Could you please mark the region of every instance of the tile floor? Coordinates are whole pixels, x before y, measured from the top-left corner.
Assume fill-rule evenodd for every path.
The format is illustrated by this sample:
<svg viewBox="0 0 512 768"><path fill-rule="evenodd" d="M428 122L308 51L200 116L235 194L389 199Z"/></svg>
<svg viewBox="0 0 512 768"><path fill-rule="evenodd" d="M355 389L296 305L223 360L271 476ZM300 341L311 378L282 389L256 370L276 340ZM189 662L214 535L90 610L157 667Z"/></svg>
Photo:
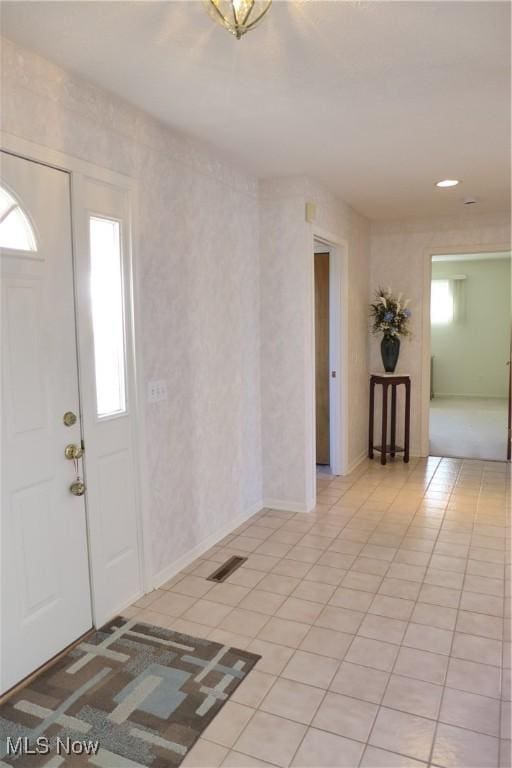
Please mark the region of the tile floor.
<svg viewBox="0 0 512 768"><path fill-rule="evenodd" d="M157 591L145 596L129 612L143 620L261 653L262 659L190 751L183 768L264 766L394 768L437 766L444 768L487 768L510 765L510 615L504 586L509 583L509 476L506 464L480 461L432 458L386 465L366 461L347 478L319 474L317 506L310 515L263 510ZM221 585L206 581L205 577L233 553L248 556L248 562Z"/></svg>

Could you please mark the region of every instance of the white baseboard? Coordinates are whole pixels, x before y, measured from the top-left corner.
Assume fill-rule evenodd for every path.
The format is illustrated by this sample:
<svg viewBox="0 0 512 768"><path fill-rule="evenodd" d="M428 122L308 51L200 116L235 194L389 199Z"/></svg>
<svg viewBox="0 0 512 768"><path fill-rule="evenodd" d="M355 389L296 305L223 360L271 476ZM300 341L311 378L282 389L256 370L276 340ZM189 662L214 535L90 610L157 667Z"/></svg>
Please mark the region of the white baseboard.
<svg viewBox="0 0 512 768"><path fill-rule="evenodd" d="M368 456L366 448L358 457L351 462L342 476L350 473L356 469L362 462Z"/></svg>
<svg viewBox="0 0 512 768"><path fill-rule="evenodd" d="M262 502L258 501L237 517L233 519L226 525L209 536L178 559L155 574L153 578L153 588L157 588L173 577L199 557L206 551L212 547L258 512L265 506Z"/></svg>
<svg viewBox="0 0 512 768"><path fill-rule="evenodd" d="M284 511L303 513L309 512L313 507L307 503L289 501L280 499L270 498L265 498L263 501L263 507Z"/></svg>

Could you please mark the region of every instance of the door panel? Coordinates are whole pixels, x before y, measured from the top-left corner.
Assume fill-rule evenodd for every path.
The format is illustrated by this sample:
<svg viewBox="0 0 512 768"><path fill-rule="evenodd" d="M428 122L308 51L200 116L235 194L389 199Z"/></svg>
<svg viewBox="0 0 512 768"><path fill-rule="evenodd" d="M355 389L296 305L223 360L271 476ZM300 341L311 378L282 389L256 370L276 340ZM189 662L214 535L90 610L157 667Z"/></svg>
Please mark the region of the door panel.
<svg viewBox="0 0 512 768"><path fill-rule="evenodd" d="M81 391L83 403L91 557L95 622L100 624L108 620L142 594L142 574L138 524L138 478L135 429L135 373L133 353L129 229L130 213L128 191L85 177L78 193L84 205L79 220L79 241L83 245L77 257L79 337L82 376ZM122 327L121 351L118 347L110 357L105 352L104 337L95 355L94 329L99 335L118 326ZM100 241L91 236L91 219L118 224L118 236ZM123 392L120 399L100 397L97 388L111 378ZM102 281L95 278L93 256L113 260ZM120 263L122 274L121 285L111 278ZM112 403L112 412L105 412L105 401ZM94 366L104 366L99 373ZM94 246L99 252L91 253Z"/></svg>
<svg viewBox="0 0 512 768"><path fill-rule="evenodd" d="M329 253L318 253L314 255L315 273L315 339L316 377L316 464L330 465L330 441L329 374Z"/></svg>
<svg viewBox="0 0 512 768"><path fill-rule="evenodd" d="M80 421L68 428L62 421L66 410L79 414L79 405L72 262L69 174L3 153L1 159L2 184L19 203L33 225L36 243L35 252L1 248L2 284L2 569L2 672L1 689L5 691L92 627L84 497L72 496L68 487L76 476L72 463L64 457L64 448L69 443L81 444Z"/></svg>

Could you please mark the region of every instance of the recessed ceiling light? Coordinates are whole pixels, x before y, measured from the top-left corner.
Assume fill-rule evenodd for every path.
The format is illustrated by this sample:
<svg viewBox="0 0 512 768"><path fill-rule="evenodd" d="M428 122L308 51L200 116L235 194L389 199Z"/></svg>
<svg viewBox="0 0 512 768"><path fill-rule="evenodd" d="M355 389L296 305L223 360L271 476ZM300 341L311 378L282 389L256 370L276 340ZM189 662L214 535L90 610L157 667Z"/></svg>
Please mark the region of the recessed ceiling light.
<svg viewBox="0 0 512 768"><path fill-rule="evenodd" d="M437 187L442 188L448 188L457 186L460 183L459 180L453 179L443 179L445 180L438 181L436 184Z"/></svg>

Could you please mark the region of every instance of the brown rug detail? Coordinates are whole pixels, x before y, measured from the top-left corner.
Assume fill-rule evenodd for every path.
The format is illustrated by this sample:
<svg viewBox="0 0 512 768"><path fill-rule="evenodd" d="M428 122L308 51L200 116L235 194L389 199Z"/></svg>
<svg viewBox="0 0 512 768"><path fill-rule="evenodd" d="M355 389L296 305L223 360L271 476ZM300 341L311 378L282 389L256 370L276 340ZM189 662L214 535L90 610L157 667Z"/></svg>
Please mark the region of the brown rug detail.
<svg viewBox="0 0 512 768"><path fill-rule="evenodd" d="M61 658L56 663L13 694L0 708L0 764L32 768L88 765L103 768L136 768L140 766L167 768L179 766L195 742L261 656L248 652L121 617L117 617Z"/></svg>

